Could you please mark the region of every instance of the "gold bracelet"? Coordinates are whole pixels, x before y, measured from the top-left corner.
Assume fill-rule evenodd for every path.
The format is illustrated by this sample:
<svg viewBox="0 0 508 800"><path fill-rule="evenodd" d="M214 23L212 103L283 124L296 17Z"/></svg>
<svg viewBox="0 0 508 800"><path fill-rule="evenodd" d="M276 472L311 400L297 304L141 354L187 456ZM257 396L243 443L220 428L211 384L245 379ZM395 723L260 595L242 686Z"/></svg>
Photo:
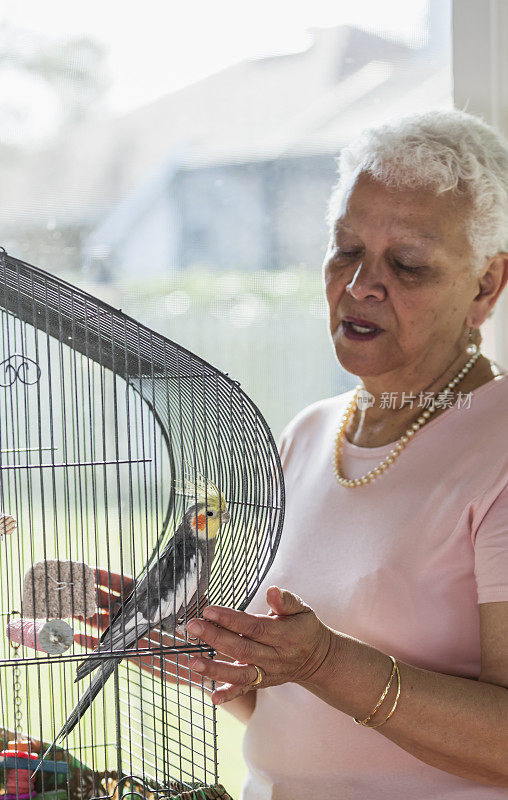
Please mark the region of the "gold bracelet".
<svg viewBox="0 0 508 800"><path fill-rule="evenodd" d="M366 725L366 727L371 728L377 728L384 724L391 717L395 710L399 699L401 686L400 679L400 673L397 665L396 669L398 686L397 693L394 704L392 708L386 718L381 722L377 724L373 725Z"/></svg>
<svg viewBox="0 0 508 800"><path fill-rule="evenodd" d="M393 663L392 670L387 684L376 705L371 713L363 720L358 720L357 718L353 718L355 723L359 724L364 725L371 719L379 708L381 704L385 698L391 686L392 681L397 669L397 665L396 660L393 656L389 656Z"/></svg>

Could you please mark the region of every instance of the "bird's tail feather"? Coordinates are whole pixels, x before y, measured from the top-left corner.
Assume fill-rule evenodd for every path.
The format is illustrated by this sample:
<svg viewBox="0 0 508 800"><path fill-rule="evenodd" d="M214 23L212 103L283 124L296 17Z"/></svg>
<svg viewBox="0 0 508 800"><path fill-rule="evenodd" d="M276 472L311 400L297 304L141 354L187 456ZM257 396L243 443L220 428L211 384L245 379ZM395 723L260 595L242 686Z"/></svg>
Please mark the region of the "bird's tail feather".
<svg viewBox="0 0 508 800"><path fill-rule="evenodd" d="M100 666L104 660L102 653L110 652L116 650L123 650L131 648L141 638L145 635L149 628L147 624L138 624L131 622L130 626L117 624L116 631L110 628L104 633L98 648L80 663L77 668L75 682L78 682Z"/></svg>
<svg viewBox="0 0 508 800"><path fill-rule="evenodd" d="M37 772L48 755L62 738L68 737L92 703L95 698L103 688L106 682L113 672L116 665L123 659L119 658L101 659L101 667L91 681L89 686L81 697L52 743L46 750L33 774Z"/></svg>
<svg viewBox="0 0 508 800"><path fill-rule="evenodd" d="M90 657L79 664L76 672L75 683L79 682L81 680L97 668L107 660L103 658L96 658Z"/></svg>

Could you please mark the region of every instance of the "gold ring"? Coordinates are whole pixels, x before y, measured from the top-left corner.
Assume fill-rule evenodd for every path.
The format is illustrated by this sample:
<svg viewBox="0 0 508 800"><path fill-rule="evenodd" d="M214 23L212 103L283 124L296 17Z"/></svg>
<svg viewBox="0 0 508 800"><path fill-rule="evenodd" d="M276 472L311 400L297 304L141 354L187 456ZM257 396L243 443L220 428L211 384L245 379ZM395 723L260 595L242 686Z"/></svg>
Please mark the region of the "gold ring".
<svg viewBox="0 0 508 800"><path fill-rule="evenodd" d="M250 665L255 668L257 673L256 677L251 683L247 684L247 688L253 688L260 684L262 681L264 676L262 670L256 665L254 664Z"/></svg>

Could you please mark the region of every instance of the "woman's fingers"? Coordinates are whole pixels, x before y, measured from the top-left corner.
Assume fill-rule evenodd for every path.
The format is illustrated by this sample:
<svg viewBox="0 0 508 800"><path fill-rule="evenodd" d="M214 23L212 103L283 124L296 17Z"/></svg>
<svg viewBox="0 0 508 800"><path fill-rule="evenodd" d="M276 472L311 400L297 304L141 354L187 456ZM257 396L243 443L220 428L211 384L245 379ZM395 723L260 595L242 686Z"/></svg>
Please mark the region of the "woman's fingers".
<svg viewBox="0 0 508 800"><path fill-rule="evenodd" d="M267 646L214 624L202 618L191 620L187 625L187 630L190 636L197 637L211 646L216 650L229 656L242 663L257 663L259 659L264 660L269 658L271 649Z"/></svg>
<svg viewBox="0 0 508 800"><path fill-rule="evenodd" d="M263 678L257 686L261 688L291 682L309 681L327 659L331 646L331 632L300 597L289 591L273 586L267 590L267 601L271 610L271 615L252 615L217 606L211 606L204 610L202 619L188 621L187 628L190 635L197 636L216 650L231 657L238 663L234 665L202 662L197 662L204 675L224 683L211 698L216 702L225 702L248 691L257 674L255 664L262 672Z"/></svg>
<svg viewBox="0 0 508 800"><path fill-rule="evenodd" d="M239 687L246 687L256 679L257 675L257 669L251 664L243 664L233 663L197 656L199 657L191 657L189 663L191 669L195 672L206 676L215 681L229 683Z"/></svg>
<svg viewBox="0 0 508 800"><path fill-rule="evenodd" d="M80 646L88 650L92 650L96 648L98 644L98 638L87 634L78 633L74 635L74 642Z"/></svg>
<svg viewBox="0 0 508 800"><path fill-rule="evenodd" d="M177 657L175 654L167 655L154 654L148 655L131 656L128 660L135 663L142 669L146 671L152 676L157 679L163 678L166 681L172 682L181 681L185 683L193 683L200 686L204 680L206 686L211 688L211 682L207 680L206 676L194 670L190 664L190 656L186 654L181 654Z"/></svg>
<svg viewBox="0 0 508 800"><path fill-rule="evenodd" d="M226 683L216 688L212 693L211 697L213 704L218 705L231 701L245 694L251 690L232 684Z"/></svg>
<svg viewBox="0 0 508 800"><path fill-rule="evenodd" d="M121 604L121 596L101 586L97 586L96 593L97 604L99 608L111 610L114 614Z"/></svg>
<svg viewBox="0 0 508 800"><path fill-rule="evenodd" d="M124 598L129 595L134 584L134 580L127 576L114 573L101 569L96 569L96 596L97 604L99 609L106 609L112 616L116 613L120 607L122 602L122 593Z"/></svg>
<svg viewBox="0 0 508 800"><path fill-rule="evenodd" d="M220 606L210 606L205 608L202 615L204 619L211 621L224 628L253 640L264 644L273 645L277 640L276 620L267 618L267 615L259 615L251 614Z"/></svg>
<svg viewBox="0 0 508 800"><path fill-rule="evenodd" d="M175 683L196 685L199 689L203 686L211 691L212 685L211 681L205 676L191 669L188 663L188 657L180 657L178 664L167 656L163 661L162 666L159 658L152 658L151 663L149 663L148 659L142 660L141 668L149 672L151 676L157 679L163 678L166 682Z"/></svg>
<svg viewBox="0 0 508 800"><path fill-rule="evenodd" d="M108 612L102 611L100 610L91 617L85 620L83 620L85 624L93 628L97 628L99 630L105 630L109 626L110 622L110 616Z"/></svg>
<svg viewBox="0 0 508 800"><path fill-rule="evenodd" d="M129 576L112 572L105 569L96 569L96 584L105 588L109 592L114 592L121 596L123 590L124 596L130 593L134 583L134 579Z"/></svg>
<svg viewBox="0 0 508 800"><path fill-rule="evenodd" d="M304 613L312 613L312 609L297 595L287 590L282 590L276 586L270 586L267 590L266 596L268 604L272 613L281 616L292 616Z"/></svg>
<svg viewBox="0 0 508 800"><path fill-rule="evenodd" d="M136 649L141 650L149 649L154 650L167 647L173 647L186 644L185 639L177 635L173 636L158 630L150 630L150 636L141 638L137 643ZM74 637L75 642L85 647L94 648L99 644L99 638L87 633L85 628L85 633L77 633ZM87 625L103 630L109 626L109 615L106 613L99 613L87 620ZM160 654L154 654L154 657L160 657Z"/></svg>
<svg viewBox="0 0 508 800"><path fill-rule="evenodd" d="M174 682L178 680L201 686L203 682L206 688L211 689L211 683L203 673L193 670L189 663L189 656L181 654L177 663L176 656L163 656L162 663L160 654L149 654L145 655L134 655L128 659L156 679L163 677L165 681ZM92 652L98 646L98 638L88 635L79 633L74 636L74 642ZM149 643L146 639L139 642L140 649L147 648Z"/></svg>

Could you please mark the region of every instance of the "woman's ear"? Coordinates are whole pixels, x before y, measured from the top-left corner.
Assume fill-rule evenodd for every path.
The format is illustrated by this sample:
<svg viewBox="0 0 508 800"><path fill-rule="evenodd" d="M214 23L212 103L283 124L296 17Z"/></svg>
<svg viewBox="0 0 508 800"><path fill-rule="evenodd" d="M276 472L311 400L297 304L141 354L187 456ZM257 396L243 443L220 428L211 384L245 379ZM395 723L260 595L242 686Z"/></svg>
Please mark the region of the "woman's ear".
<svg viewBox="0 0 508 800"><path fill-rule="evenodd" d="M468 325L471 327L477 327L482 324L489 315L508 281L508 253L499 253L489 261L478 278L478 292L471 305L468 317Z"/></svg>

